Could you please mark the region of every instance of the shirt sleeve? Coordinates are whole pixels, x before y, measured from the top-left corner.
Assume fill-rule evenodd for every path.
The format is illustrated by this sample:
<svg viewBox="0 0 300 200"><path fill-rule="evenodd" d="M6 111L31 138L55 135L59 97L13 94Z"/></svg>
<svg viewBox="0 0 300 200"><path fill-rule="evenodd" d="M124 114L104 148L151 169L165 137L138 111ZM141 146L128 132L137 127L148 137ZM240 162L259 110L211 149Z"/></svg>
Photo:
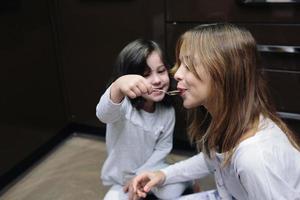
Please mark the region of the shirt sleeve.
<svg viewBox="0 0 300 200"><path fill-rule="evenodd" d="M143 165L136 170L136 174L138 174L143 171L151 169L152 170L157 168L158 163L163 163L166 158L166 157L170 152L172 150L173 142L173 135L175 123L175 112L173 108L172 108L169 113L170 114L163 116L168 120L167 122L163 129L163 131L159 137L155 146L152 154Z"/></svg>
<svg viewBox="0 0 300 200"><path fill-rule="evenodd" d="M179 162L169 166L168 167L161 170L166 176L166 180L165 180L164 184L167 184L181 182L193 180L204 177L212 173L214 169L210 168L207 162L203 153L200 153L188 159Z"/></svg>
<svg viewBox="0 0 300 200"><path fill-rule="evenodd" d="M121 110L122 104L124 103L125 99L125 98L119 103L114 103L110 98L110 88L112 87L109 87L101 97L99 102L96 107L96 115L101 122L106 123L112 123L120 119L122 111Z"/></svg>

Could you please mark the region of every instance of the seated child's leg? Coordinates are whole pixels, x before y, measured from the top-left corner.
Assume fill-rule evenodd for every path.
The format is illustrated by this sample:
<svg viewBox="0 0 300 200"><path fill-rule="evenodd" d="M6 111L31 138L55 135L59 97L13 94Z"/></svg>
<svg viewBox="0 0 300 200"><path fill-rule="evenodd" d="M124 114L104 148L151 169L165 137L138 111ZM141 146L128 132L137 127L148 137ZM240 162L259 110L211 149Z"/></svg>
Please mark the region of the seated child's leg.
<svg viewBox="0 0 300 200"><path fill-rule="evenodd" d="M165 185L161 187L156 187L152 189L152 193L158 198L164 200L173 200L176 198L180 197L183 193L187 187L191 185L190 183L184 182L185 183L181 183L171 184Z"/></svg>
<svg viewBox="0 0 300 200"><path fill-rule="evenodd" d="M220 200L220 198L218 192L215 190L211 190L203 192L187 195L185 195L181 197L176 199L177 200L196 200L194 199L201 200Z"/></svg>
<svg viewBox="0 0 300 200"><path fill-rule="evenodd" d="M128 196L127 194L123 192L123 186L119 185L113 185L106 194L104 198L104 200L128 200Z"/></svg>

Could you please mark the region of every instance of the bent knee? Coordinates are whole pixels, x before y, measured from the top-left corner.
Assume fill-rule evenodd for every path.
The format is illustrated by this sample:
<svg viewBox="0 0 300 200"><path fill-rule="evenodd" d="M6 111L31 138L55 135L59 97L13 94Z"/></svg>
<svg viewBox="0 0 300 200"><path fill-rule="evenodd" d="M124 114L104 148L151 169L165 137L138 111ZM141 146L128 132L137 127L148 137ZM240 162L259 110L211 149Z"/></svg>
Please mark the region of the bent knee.
<svg viewBox="0 0 300 200"><path fill-rule="evenodd" d="M153 188L152 191L155 196L160 199L165 200L169 200L177 198L181 196L184 192L187 187L187 184L183 183L178 183L176 184L172 184L166 185L162 187Z"/></svg>

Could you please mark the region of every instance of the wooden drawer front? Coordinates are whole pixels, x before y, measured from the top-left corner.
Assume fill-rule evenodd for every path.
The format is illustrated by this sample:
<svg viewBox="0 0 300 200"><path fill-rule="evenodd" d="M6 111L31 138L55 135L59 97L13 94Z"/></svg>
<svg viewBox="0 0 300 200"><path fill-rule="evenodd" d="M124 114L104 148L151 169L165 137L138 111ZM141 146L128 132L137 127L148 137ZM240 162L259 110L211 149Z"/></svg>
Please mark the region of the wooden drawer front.
<svg viewBox="0 0 300 200"><path fill-rule="evenodd" d="M249 29L255 38L258 44L269 45L274 45L293 46L300 46L300 24L296 25L284 24L279 25L275 24L246 24L242 23L240 24L248 29Z"/></svg>
<svg viewBox="0 0 300 200"><path fill-rule="evenodd" d="M294 114L298 115L300 121L300 73L298 72L289 72L277 71L266 69L266 74L268 78L268 83L271 90L271 94L276 104L277 109L281 112L291 113Z"/></svg>
<svg viewBox="0 0 300 200"><path fill-rule="evenodd" d="M284 70L295 71L300 71L300 37L299 39L300 31L300 25L278 25L256 24L241 24L249 29L255 38L259 46L259 49L261 53L264 67L270 69Z"/></svg>
<svg viewBox="0 0 300 200"><path fill-rule="evenodd" d="M262 23L299 23L300 19L300 6L295 4L277 4L249 5L241 4L236 0L209 0L211 1L203 0L166 0L166 21L189 22L194 22L221 21L241 22Z"/></svg>
<svg viewBox="0 0 300 200"><path fill-rule="evenodd" d="M299 54L279 53L267 53L261 52L262 62L263 67L269 69L280 70L284 71L299 72L300 70L300 56Z"/></svg>

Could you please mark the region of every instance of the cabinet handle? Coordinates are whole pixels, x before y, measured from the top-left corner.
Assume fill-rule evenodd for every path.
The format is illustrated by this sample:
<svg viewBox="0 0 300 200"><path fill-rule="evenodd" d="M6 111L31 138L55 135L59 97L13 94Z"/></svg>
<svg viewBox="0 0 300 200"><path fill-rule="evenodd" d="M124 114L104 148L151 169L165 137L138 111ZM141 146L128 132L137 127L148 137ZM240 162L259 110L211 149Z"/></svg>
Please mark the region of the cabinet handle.
<svg viewBox="0 0 300 200"><path fill-rule="evenodd" d="M256 4L260 3L269 4L274 4L281 3L279 4L286 3L300 3L300 0L239 0L242 2L240 3L247 4Z"/></svg>
<svg viewBox="0 0 300 200"><path fill-rule="evenodd" d="M281 112L277 112L277 113L281 118L288 119L300 120L300 114L295 113Z"/></svg>
<svg viewBox="0 0 300 200"><path fill-rule="evenodd" d="M300 54L300 46L289 46L273 45L257 45L258 51L262 52L279 53L285 53L296 54Z"/></svg>

